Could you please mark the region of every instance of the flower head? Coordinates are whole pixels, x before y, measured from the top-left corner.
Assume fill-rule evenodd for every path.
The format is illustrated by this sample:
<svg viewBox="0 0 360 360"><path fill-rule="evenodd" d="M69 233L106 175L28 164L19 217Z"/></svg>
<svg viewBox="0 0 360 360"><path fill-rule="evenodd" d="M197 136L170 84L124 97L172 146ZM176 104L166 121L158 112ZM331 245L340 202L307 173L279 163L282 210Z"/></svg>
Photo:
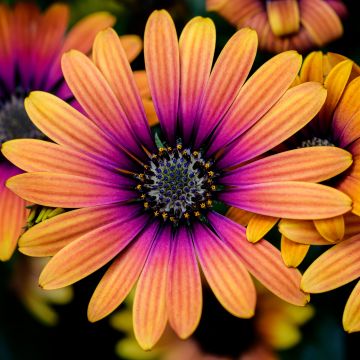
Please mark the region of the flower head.
<svg viewBox="0 0 360 360"><path fill-rule="evenodd" d="M259 46L265 50L276 53L290 49L295 49L301 51L305 51L314 47L320 47L336 39L342 35L343 30L341 22L341 18L347 14L347 10L342 1L338 0L262 0L206 0L208 10L217 12L235 26L240 27L245 26L249 26L255 29L259 36Z"/></svg>
<svg viewBox="0 0 360 360"><path fill-rule="evenodd" d="M109 13L101 12L90 15L81 20L67 33L69 10L68 6L61 4L55 4L51 6L42 14L34 4L19 3L12 8L0 3L0 144L8 140L19 138L45 138L44 134L35 127L26 114L24 107L24 98L33 90L43 90L53 93L74 106L79 107L70 90L64 81L61 70L61 54L74 47L86 53L90 51L95 36L98 31L112 25L115 20ZM22 171L6 161L4 157L0 157L0 259L4 261L9 259L12 255L25 222L26 213L25 208L25 202L6 188L5 183L8 178ZM131 61L141 50L141 39L135 36L124 36L122 40ZM138 74L137 78L141 79L142 75Z"/></svg>
<svg viewBox="0 0 360 360"><path fill-rule="evenodd" d="M136 338L143 348L150 349L160 337L168 321L178 335L184 339L194 331L200 318L202 299L199 263L207 281L221 304L232 314L246 318L254 314L256 295L249 271L274 293L293 304L305 305L308 296L299 290L300 272L285 266L277 249L264 240L254 245L247 242L244 228L217 211L220 202L270 216L304 219L337 216L352 209L349 197L335 189L316 184L319 168L329 178L341 167L350 165L350 155L342 150L334 150L335 162L323 165L315 149L289 152L286 158L272 157L254 160L299 130L315 116L325 101L326 91L321 84L311 81L288 90L300 68L301 58L294 50L277 56L264 65L245 83L256 53L257 37L253 30L241 29L229 40L214 65L215 29L211 20L196 17L186 25L178 41L174 24L168 12L154 11L147 22L144 43L146 68L152 97L162 130L152 134L124 51L116 33L110 29L100 32L93 45L93 61L77 50L63 55L62 66L64 76L74 96L86 112L85 116L57 97L43 92L33 92L24 102L31 121L55 143L38 140L14 140L3 145L3 154L27 173L12 177L7 183L10 189L26 200L46 206L76 209L57 216L30 229L19 239L20 251L32 256L53 256L40 275L40 285L47 289L59 288L74 283L113 260L94 293L88 308L88 319L95 321L111 313L124 299L137 281L134 305L134 327ZM304 151L309 155L304 164Z"/></svg>

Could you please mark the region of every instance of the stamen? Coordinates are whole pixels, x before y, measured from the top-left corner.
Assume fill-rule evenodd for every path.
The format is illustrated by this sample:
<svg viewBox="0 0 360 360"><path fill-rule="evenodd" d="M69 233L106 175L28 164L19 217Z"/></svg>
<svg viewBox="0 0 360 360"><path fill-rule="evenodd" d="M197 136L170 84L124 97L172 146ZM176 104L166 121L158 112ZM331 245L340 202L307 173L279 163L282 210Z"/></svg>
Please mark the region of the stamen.
<svg viewBox="0 0 360 360"><path fill-rule="evenodd" d="M312 147L315 146L335 146L330 140L326 139L322 139L317 137L312 137L314 138L303 141L302 142L300 146L298 148Z"/></svg>
<svg viewBox="0 0 360 360"><path fill-rule="evenodd" d="M179 140L176 147L160 147L157 154L151 154L149 163L144 166L144 172L135 176L139 182L134 188L140 192L139 198L143 203L144 209L151 209L155 217L160 217L165 221L169 221L175 224L182 220L187 221L192 217L200 217L202 213L213 205L212 199L213 193L216 189L214 181L217 175L216 170L212 168L213 162L204 160L201 151L192 151L188 148L184 148Z"/></svg>

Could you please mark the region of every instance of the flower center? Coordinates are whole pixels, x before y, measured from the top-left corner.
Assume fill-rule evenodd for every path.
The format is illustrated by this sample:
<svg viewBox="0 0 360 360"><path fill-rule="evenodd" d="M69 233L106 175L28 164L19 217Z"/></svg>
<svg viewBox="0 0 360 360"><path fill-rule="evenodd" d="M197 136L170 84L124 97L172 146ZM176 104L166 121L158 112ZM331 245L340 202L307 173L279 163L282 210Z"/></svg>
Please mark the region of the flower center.
<svg viewBox="0 0 360 360"><path fill-rule="evenodd" d="M317 146L335 146L330 140L326 139L322 139L317 137L313 137L312 139L309 139L301 142L301 145L298 147L301 148Z"/></svg>
<svg viewBox="0 0 360 360"><path fill-rule="evenodd" d="M212 206L212 199L216 186L214 182L216 174L212 167L213 163L210 161L206 161L201 153L197 151L192 151L188 148L184 149L180 143L174 149L170 147L164 148L159 148L158 154L153 154L148 164L144 166L144 173L137 176L140 181L136 188L140 193L140 198L143 202L144 208L152 210L155 216L161 216L165 221L168 220L176 224L182 219L188 220L192 217L200 217L208 208Z"/></svg>
<svg viewBox="0 0 360 360"><path fill-rule="evenodd" d="M0 144L6 141L18 138L41 138L43 137L42 133L38 130L30 120L25 110L24 105L23 97L21 96L12 95L10 99L4 102L0 102Z"/></svg>

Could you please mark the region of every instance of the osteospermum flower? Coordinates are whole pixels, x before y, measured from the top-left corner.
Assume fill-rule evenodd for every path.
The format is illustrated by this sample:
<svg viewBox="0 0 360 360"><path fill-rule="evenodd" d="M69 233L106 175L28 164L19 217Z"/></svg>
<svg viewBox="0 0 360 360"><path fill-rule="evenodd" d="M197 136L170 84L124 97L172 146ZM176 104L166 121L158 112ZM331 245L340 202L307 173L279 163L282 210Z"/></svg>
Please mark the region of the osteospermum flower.
<svg viewBox="0 0 360 360"><path fill-rule="evenodd" d="M287 91L301 66L301 57L293 51L279 55L265 64L245 83L256 53L257 39L255 31L248 29L239 30L228 42L212 68L215 43L215 27L210 19L195 18L185 27L178 42L174 24L167 11L155 11L146 24L144 44L146 71L161 130L152 136L126 56L116 33L110 29L99 33L93 45L93 61L76 50L63 55L62 70L69 87L88 116L82 114L55 96L42 92L33 92L24 102L31 119L55 144L38 140L14 140L3 145L3 154L27 173L16 176L6 182L9 188L24 199L45 206L77 209L57 216L32 228L22 236L19 245L22 252L35 256L53 256L40 276L40 285L46 289L59 288L75 282L114 260L97 287L89 304L88 315L90 321L96 321L111 313L123 300L137 281L134 305L134 329L137 340L143 348L150 349L160 337L168 321L180 337L185 338L197 327L202 307L201 282L198 260L208 283L222 305L231 313L240 317L250 317L254 314L256 295L248 270L274 293L293 304L304 305L308 296L299 290L300 272L285 266L277 249L266 241L252 245L245 239L245 229L216 211L219 201L265 215L301 219L337 216L351 209L350 197L334 189L310 182L318 179L318 171L330 177L349 162L349 156L344 156L344 150L334 149L334 162L323 164L317 148L290 152L280 159L271 157L240 166L280 143L312 119L325 101L326 91L320 83L304 83ZM225 178L239 180L232 186L224 186Z"/></svg>
<svg viewBox="0 0 360 360"><path fill-rule="evenodd" d="M249 26L255 29L259 36L259 46L263 49L272 52L279 52L290 49L296 49L300 51L304 51L310 48L323 46L341 36L343 32L341 18L345 16L347 12L346 8L342 1L338 0L236 0L207 0L206 3L208 10L217 12L235 26L240 27L245 26Z"/></svg>
<svg viewBox="0 0 360 360"><path fill-rule="evenodd" d="M40 14L39 9L31 4L19 3L13 9L0 3L0 144L8 140L16 138L43 138L44 136L29 120L23 105L24 99L31 90L43 90L53 93L76 106L78 106L62 77L60 61L64 51L75 48L87 53L91 48L95 36L98 31L112 25L115 20L111 15L103 12L92 14L80 21L66 34L70 9L65 5L55 4L48 8L45 13ZM6 188L5 183L8 178L22 171L0 156L0 260L9 260L14 250L26 219L25 202ZM130 59L134 59L141 50L141 39L135 36L124 36L122 40ZM144 78L141 73L136 75L140 81Z"/></svg>
<svg viewBox="0 0 360 360"><path fill-rule="evenodd" d="M360 177L358 169L360 165L360 86L359 67L348 59L344 60L336 54L324 55L320 52L313 52L305 60L300 75L300 81L316 81L323 82L328 91L325 103L318 115L305 127L286 142L282 147L289 148L303 148L317 146L324 149L324 156L330 156L331 147L339 147L351 153L353 161L352 166L333 179L327 181L327 184L344 192L353 199L353 209L344 215L325 219L314 219L313 221L285 220L280 220L279 229L283 236L282 241L282 254L286 263L290 266L298 266L306 254L310 244L319 245L327 245L347 239L360 232L360 214L359 195Z"/></svg>

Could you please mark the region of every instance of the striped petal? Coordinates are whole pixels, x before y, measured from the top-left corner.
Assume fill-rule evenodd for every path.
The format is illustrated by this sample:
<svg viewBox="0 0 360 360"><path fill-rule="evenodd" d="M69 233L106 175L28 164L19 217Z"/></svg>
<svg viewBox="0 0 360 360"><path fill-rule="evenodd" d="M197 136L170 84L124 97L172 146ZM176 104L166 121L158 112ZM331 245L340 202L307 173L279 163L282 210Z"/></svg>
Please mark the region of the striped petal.
<svg viewBox="0 0 360 360"><path fill-rule="evenodd" d="M303 0L300 2L301 22L302 24L307 31L313 41L320 47L331 41L335 40L343 34L343 30L340 18L336 13L325 1L319 0Z"/></svg>
<svg viewBox="0 0 360 360"><path fill-rule="evenodd" d="M35 173L27 173L15 176L7 181L7 187L19 196L28 201L46 206L68 208L77 208L115 203L132 199L135 193L132 190L122 189L117 185L85 177L66 174L37 172Z"/></svg>
<svg viewBox="0 0 360 360"><path fill-rule="evenodd" d="M35 89L41 88L44 81L44 77L47 77L52 62L59 52L59 47L61 46L66 29L68 25L70 11L66 4L52 4L40 17L36 37L36 41L32 44L33 48L33 67L32 72L33 76L32 81L32 88Z"/></svg>
<svg viewBox="0 0 360 360"><path fill-rule="evenodd" d="M279 229L280 233L288 239L295 242L300 244L323 245L329 245L329 242L322 237L316 229L313 221L299 220L282 219L279 223Z"/></svg>
<svg viewBox="0 0 360 360"><path fill-rule="evenodd" d="M209 18L195 17L187 24L181 34L179 42L180 58L180 108L180 112L182 131L185 142L189 141L192 133L193 127L206 86L209 79L211 69L213 61L215 47L216 31L214 24Z"/></svg>
<svg viewBox="0 0 360 360"><path fill-rule="evenodd" d="M215 295L224 308L232 314L242 318L249 318L254 315L256 298L256 294L253 282L249 274L241 261L239 256L234 249L225 242L220 240L210 229L201 224L197 224L194 229L194 242L200 264L206 279Z"/></svg>
<svg viewBox="0 0 360 360"><path fill-rule="evenodd" d="M262 239L275 225L279 219L275 217L261 215L255 214L255 215L251 217L247 226L246 231L246 236L249 241L253 243L255 243Z"/></svg>
<svg viewBox="0 0 360 360"><path fill-rule="evenodd" d="M231 220L217 213L209 213L209 220L217 233L224 243L231 246L249 271L255 277L272 292L284 300L293 304L303 306L308 302L309 298L307 294L303 293L300 289L301 274L298 270L289 268L283 263L280 252L267 241L261 240L255 244L248 242L245 233L245 228L235 223Z"/></svg>
<svg viewBox="0 0 360 360"><path fill-rule="evenodd" d="M360 195L359 191L360 185L360 179L352 176L347 176L335 187L341 191L342 191L346 194L352 198L353 203L352 212L357 215L360 216Z"/></svg>
<svg viewBox="0 0 360 360"><path fill-rule="evenodd" d="M0 79L3 81L7 88L12 90L14 87L15 73L14 50L13 40L14 32L13 27L14 21L12 12L9 7L5 4L0 4Z"/></svg>
<svg viewBox="0 0 360 360"><path fill-rule="evenodd" d="M233 171L227 173L222 180L224 184L237 186L249 184L279 181L296 181L321 182L339 174L348 168L352 163L352 154L338 147L323 147L311 147L298 149L287 151L260 159L245 165Z"/></svg>
<svg viewBox="0 0 360 360"><path fill-rule="evenodd" d="M6 261L10 259L17 245L18 239L21 233L26 220L26 202L5 187L5 183L9 177L19 174L21 171L15 167L6 162L2 162L0 165L0 261Z"/></svg>
<svg viewBox="0 0 360 360"><path fill-rule="evenodd" d="M118 36L114 30L109 28L100 32L96 37L93 48L93 59L95 64L100 70L120 103L133 130L139 140L150 149L154 150L154 146L143 106L141 100L126 53Z"/></svg>
<svg viewBox="0 0 360 360"><path fill-rule="evenodd" d="M345 225L345 237L347 238L357 234L360 233L360 216L358 216L350 212L344 215Z"/></svg>
<svg viewBox="0 0 360 360"><path fill-rule="evenodd" d="M324 85L327 90L327 97L324 105L319 114L321 120L328 123L332 120L335 109L342 95L347 84L352 70L353 62L350 60L346 60L336 65L328 75L325 80ZM325 129L329 129L326 126Z"/></svg>
<svg viewBox="0 0 360 360"><path fill-rule="evenodd" d="M350 333L360 331L360 280L353 290L346 304L343 316L343 326L346 331Z"/></svg>
<svg viewBox="0 0 360 360"><path fill-rule="evenodd" d="M360 139L360 109L356 114L352 116L352 117L344 128L338 140L341 147L346 147L355 141L359 139ZM356 96L360 102L360 95Z"/></svg>
<svg viewBox="0 0 360 360"><path fill-rule="evenodd" d="M68 245L58 252L48 263L43 270L39 279L39 283L42 288L50 290L64 287L77 282L106 264L128 245L131 240L139 233L146 222L146 217L140 217L127 217L112 222L85 234Z"/></svg>
<svg viewBox="0 0 360 360"><path fill-rule="evenodd" d="M142 232L139 237L135 240L123 251L118 255L102 278L93 294L88 307L88 317L89 321L94 322L103 318L112 312L122 303L133 287L142 270L154 239L158 230L158 223L154 222Z"/></svg>
<svg viewBox="0 0 360 360"><path fill-rule="evenodd" d="M231 189L225 192L219 193L219 199L232 206L238 207L245 210L264 215L282 218L299 219L322 219L332 217L343 214L351 210L351 198L333 188L322 185L310 183L291 181L285 181L283 182L273 182L250 185L245 185L235 189Z"/></svg>
<svg viewBox="0 0 360 360"><path fill-rule="evenodd" d="M127 185L133 184L133 181L116 173L115 169L97 161L93 158L75 150L69 149L59 145L46 141L27 139L19 139L6 142L2 147L2 152L5 157L18 167L27 172L50 172L94 178L108 183Z"/></svg>
<svg viewBox="0 0 360 360"><path fill-rule="evenodd" d="M230 207L226 214L226 216L239 224L243 226L247 226L250 220L255 214L252 213L238 208L232 207Z"/></svg>
<svg viewBox="0 0 360 360"><path fill-rule="evenodd" d="M284 0L282 1L270 1L266 2L267 13L269 21L270 26L272 31L276 36L280 36L289 35L298 32L300 25L300 17L298 1L294 0Z"/></svg>
<svg viewBox="0 0 360 360"><path fill-rule="evenodd" d="M151 249L140 277L137 285L133 307L133 320L134 332L136 339L141 347L145 350L150 350L160 338L165 328L167 321L167 303L166 305L168 271L172 237L171 232L171 227L168 226L160 232Z"/></svg>
<svg viewBox="0 0 360 360"><path fill-rule="evenodd" d="M140 95L142 99L149 99L151 98L151 94L150 90L146 73L144 70L138 70L133 72L133 76L138 88Z"/></svg>
<svg viewBox="0 0 360 360"><path fill-rule="evenodd" d="M256 32L248 27L240 30L232 36L223 49L218 58L211 73L199 110L198 128L196 130L196 135L195 148L200 147L203 142L209 135L231 106L248 75L256 55L257 47L258 42Z"/></svg>
<svg viewBox="0 0 360 360"><path fill-rule="evenodd" d="M301 68L300 75L300 79L302 83L310 81L314 81L322 84L324 81L324 71L323 67L324 61L324 55L320 50L312 52L305 58Z"/></svg>
<svg viewBox="0 0 360 360"><path fill-rule="evenodd" d="M144 39L144 45L145 65L152 97L159 120L163 130L169 142L174 146L175 140L175 134L177 123L180 81L180 66L178 42L175 26L171 17L165 10L161 10L152 12L146 24Z"/></svg>
<svg viewBox="0 0 360 360"><path fill-rule="evenodd" d="M360 78L359 76L347 85L342 97L336 110L334 115L333 126L333 133L336 141L339 136L340 137L347 125L354 115L360 111L360 103L359 99L360 87Z"/></svg>
<svg viewBox="0 0 360 360"><path fill-rule="evenodd" d="M280 100L251 128L239 138L231 149L219 160L218 165L224 168L232 166L255 157L273 148L291 136L303 127L318 113L326 98L326 91L321 84L312 82L299 85L288 90Z"/></svg>
<svg viewBox="0 0 360 360"><path fill-rule="evenodd" d="M314 261L303 275L302 284L302 288L306 291L313 293L319 293L335 289L360 277L360 234L359 234L332 247Z"/></svg>
<svg viewBox="0 0 360 360"><path fill-rule="evenodd" d="M330 242L337 242L342 240L344 236L345 232L345 226L344 217L342 215L328 219L314 220L314 224L317 230L320 234L323 237Z"/></svg>
<svg viewBox="0 0 360 360"><path fill-rule="evenodd" d="M135 141L135 137L125 113L110 86L100 71L88 57L82 53L76 50L71 50L63 55L62 60L62 70L67 83L71 90L82 107L93 121L104 131L110 136L114 138L122 147L137 155L143 155L139 148L139 144Z"/></svg>
<svg viewBox="0 0 360 360"><path fill-rule="evenodd" d="M289 51L275 56L260 67L249 79L241 89L233 104L225 116L220 126L216 128L209 149L210 154L215 152L244 132L259 120L281 97L290 86L297 74L301 65L301 56L294 51ZM272 80L276 78L276 83Z"/></svg>
<svg viewBox="0 0 360 360"><path fill-rule="evenodd" d="M61 49L56 60L54 60L48 75L46 84L44 88L46 90L51 89L58 81L62 77L61 64L61 58L62 54L72 49L78 50L86 54L90 52L94 40L97 33L101 30L111 26L115 23L116 20L114 16L106 12L96 12L83 18L75 24L67 34Z"/></svg>
<svg viewBox="0 0 360 360"><path fill-rule="evenodd" d="M89 154L94 157L106 162L115 164L124 168L131 168L132 163L125 155L125 154L116 147L106 134L87 118L60 99L48 93L35 91L31 93L25 100L25 107L28 114L34 124L48 137L59 144L72 149Z"/></svg>
<svg viewBox="0 0 360 360"><path fill-rule="evenodd" d="M196 328L200 320L202 308L202 298L201 279L194 248L190 233L184 227L180 227L175 236L173 241L169 266L167 297L169 322L174 330L180 338L184 339L191 335Z"/></svg>
<svg viewBox="0 0 360 360"><path fill-rule="evenodd" d="M283 235L282 234L281 241L281 252L282 258L286 266L295 268L299 266L305 257L310 247L310 245L302 244L294 242L288 239Z"/></svg>
<svg viewBox="0 0 360 360"><path fill-rule="evenodd" d="M68 244L81 237L85 234L93 231L97 228L102 227L122 218L125 214L133 214L137 207L132 208L128 206L126 212L122 206L116 205L110 205L73 210L56 216L38 224L25 232L19 240L19 250L26 255L40 257L53 256Z"/></svg>

